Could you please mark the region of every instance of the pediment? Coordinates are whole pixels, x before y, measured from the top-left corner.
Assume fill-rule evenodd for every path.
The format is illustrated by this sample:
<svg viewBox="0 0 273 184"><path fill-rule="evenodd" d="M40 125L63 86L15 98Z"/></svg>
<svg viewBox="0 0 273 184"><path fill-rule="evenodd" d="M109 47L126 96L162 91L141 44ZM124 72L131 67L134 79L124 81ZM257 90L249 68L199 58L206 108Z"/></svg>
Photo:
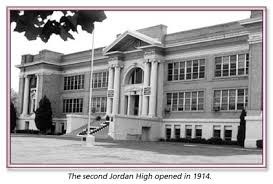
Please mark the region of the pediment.
<svg viewBox="0 0 273 184"><path fill-rule="evenodd" d="M104 52L105 54L113 52L123 52L135 50L139 49L141 47L152 45L161 45L161 42L135 31L126 31L126 32L119 36L114 42L104 49Z"/></svg>

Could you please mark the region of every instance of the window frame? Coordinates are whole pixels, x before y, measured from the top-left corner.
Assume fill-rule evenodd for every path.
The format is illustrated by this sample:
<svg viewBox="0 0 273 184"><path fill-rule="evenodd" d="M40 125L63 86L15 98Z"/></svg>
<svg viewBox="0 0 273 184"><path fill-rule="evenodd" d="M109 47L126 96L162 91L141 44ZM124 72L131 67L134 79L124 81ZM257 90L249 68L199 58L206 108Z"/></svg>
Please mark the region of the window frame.
<svg viewBox="0 0 273 184"><path fill-rule="evenodd" d="M203 90L195 90L193 91L180 91L170 92L166 92L166 98L167 100L166 105L170 110L172 112L203 112L205 108L205 91ZM196 101L195 108L197 109L193 110L193 93L195 93L197 94L195 99ZM199 103L199 101L201 102L202 100L202 103ZM181 103L179 102L183 102L183 104Z"/></svg>
<svg viewBox="0 0 273 184"><path fill-rule="evenodd" d="M217 56L214 57L214 78L224 78L235 77L239 77L248 76L249 66L249 53L245 52L241 52L243 53L240 53ZM244 71L243 74L239 74L239 56L242 56L240 55L244 55L243 68ZM233 57L235 56L236 60L235 63L236 65L235 70L235 74L233 74L233 72L231 76L231 59ZM228 75L224 75L224 59L224 58L228 57L228 69L225 69L226 70ZM219 65L220 67L222 69L219 69ZM220 71L220 76L219 74Z"/></svg>
<svg viewBox="0 0 273 184"><path fill-rule="evenodd" d="M63 113L82 113L83 111L83 98L64 98L63 101Z"/></svg>
<svg viewBox="0 0 273 184"><path fill-rule="evenodd" d="M108 71L102 71L98 72L94 72L93 74L92 81L92 89L95 89L108 88L108 78L109 74Z"/></svg>
<svg viewBox="0 0 273 184"><path fill-rule="evenodd" d="M204 58L199 59L181 60L174 61L170 62L167 63L167 81L170 82L183 81L200 80L205 79L206 69L206 59ZM197 73L195 72L194 71L194 67L197 68ZM197 78L192 78L196 75L194 74L197 74ZM194 63L197 62L197 66L194 66ZM203 71L201 71L201 67ZM202 73L202 75L199 74Z"/></svg>
<svg viewBox="0 0 273 184"><path fill-rule="evenodd" d="M79 74L81 75L74 75L68 76L64 76L63 81L63 89L64 91L79 90L84 90L85 75L83 74Z"/></svg>
<svg viewBox="0 0 273 184"><path fill-rule="evenodd" d="M105 96L94 96L96 97L92 97L92 102L91 107L93 110L94 106L96 111L94 112L96 113L106 113L107 107L107 97ZM103 106L103 111L102 109Z"/></svg>
<svg viewBox="0 0 273 184"><path fill-rule="evenodd" d="M217 111L225 112L226 111L232 112L230 111L240 111L247 108L248 104L248 89L247 87L241 88L227 88L217 89L213 89L213 99L212 108L215 112L217 108ZM243 100L243 108L241 109L239 108L238 107L238 92L239 90L243 90L244 91ZM223 91L228 91L227 98L227 108L225 109L224 110L222 106L223 96ZM233 91L235 90L235 98L234 109L230 109L230 108L231 102L230 104L231 98L229 97L234 97L234 96L230 96L231 91ZM217 98L221 98L218 100L216 100L216 95L215 97L216 92L220 92L220 96L218 97L217 95Z"/></svg>

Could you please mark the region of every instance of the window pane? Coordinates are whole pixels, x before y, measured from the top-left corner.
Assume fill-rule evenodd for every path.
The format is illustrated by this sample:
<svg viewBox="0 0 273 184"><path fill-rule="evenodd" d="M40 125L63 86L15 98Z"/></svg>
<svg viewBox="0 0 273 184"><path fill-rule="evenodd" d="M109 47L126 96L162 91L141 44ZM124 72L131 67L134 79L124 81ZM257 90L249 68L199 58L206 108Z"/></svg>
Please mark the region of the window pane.
<svg viewBox="0 0 273 184"><path fill-rule="evenodd" d="M192 77L191 78L192 72L192 61L188 61L186 62L187 68L187 72L186 79L191 79Z"/></svg>
<svg viewBox="0 0 273 184"><path fill-rule="evenodd" d="M167 105L171 105L172 97L172 93L167 93Z"/></svg>
<svg viewBox="0 0 273 184"><path fill-rule="evenodd" d="M184 93L182 92L180 92L179 95L178 107L178 111L183 111L184 109L183 104L184 106Z"/></svg>
<svg viewBox="0 0 273 184"><path fill-rule="evenodd" d="M183 61L184 62L180 62L180 73L179 80L184 80L185 78L185 62Z"/></svg>
<svg viewBox="0 0 273 184"><path fill-rule="evenodd" d="M177 62L175 63L174 64L174 71L173 80L178 80L178 75L179 67L178 69L179 64L178 66L179 63Z"/></svg>
<svg viewBox="0 0 273 184"><path fill-rule="evenodd" d="M189 111L190 110L191 102L191 93L190 92L186 92L185 95L185 110Z"/></svg>
<svg viewBox="0 0 273 184"><path fill-rule="evenodd" d="M173 63L169 63L168 66L168 81L172 81L173 71Z"/></svg>
<svg viewBox="0 0 273 184"><path fill-rule="evenodd" d="M236 94L236 90L234 89L230 90L229 91L229 110L235 110L235 104Z"/></svg>
<svg viewBox="0 0 273 184"><path fill-rule="evenodd" d="M222 99L221 110L227 110L228 104L228 90L223 90L222 93Z"/></svg>
<svg viewBox="0 0 273 184"><path fill-rule="evenodd" d="M178 100L177 102L178 98L178 94L177 93L173 93L173 97L172 106L172 111L177 111L178 105Z"/></svg>
<svg viewBox="0 0 273 184"><path fill-rule="evenodd" d="M230 76L232 76L236 75L236 55L232 55L231 57L230 55Z"/></svg>

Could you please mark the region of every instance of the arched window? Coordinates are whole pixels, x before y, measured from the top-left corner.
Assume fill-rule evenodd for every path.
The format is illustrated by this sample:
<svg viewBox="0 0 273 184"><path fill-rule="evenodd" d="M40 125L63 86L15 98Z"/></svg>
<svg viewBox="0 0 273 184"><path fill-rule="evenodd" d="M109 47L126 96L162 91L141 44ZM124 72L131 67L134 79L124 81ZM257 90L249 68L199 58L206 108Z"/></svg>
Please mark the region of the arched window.
<svg viewBox="0 0 273 184"><path fill-rule="evenodd" d="M138 84L143 83L143 70L140 68L135 68L132 72L129 79L129 84Z"/></svg>

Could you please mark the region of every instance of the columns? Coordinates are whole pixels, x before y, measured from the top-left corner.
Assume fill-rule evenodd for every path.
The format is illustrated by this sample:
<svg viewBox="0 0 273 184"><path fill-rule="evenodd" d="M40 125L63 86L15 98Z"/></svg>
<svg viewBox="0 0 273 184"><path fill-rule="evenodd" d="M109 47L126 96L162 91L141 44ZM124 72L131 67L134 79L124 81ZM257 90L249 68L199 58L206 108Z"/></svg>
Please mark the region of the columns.
<svg viewBox="0 0 273 184"><path fill-rule="evenodd" d="M35 104L35 110L39 109L38 108L39 100L38 102L39 98L38 100L39 85L39 78L40 78L39 74L36 74L36 79L37 77L36 84L36 92L35 96L36 94L35 98L36 97L35 101L36 99Z"/></svg>
<svg viewBox="0 0 273 184"><path fill-rule="evenodd" d="M150 88L151 86L151 91L149 103L149 116L155 116L156 114L156 102L157 86L157 77L158 61L156 60L152 60L151 63L151 81L150 81L151 83Z"/></svg>
<svg viewBox="0 0 273 184"><path fill-rule="evenodd" d="M130 115L131 111L131 106L130 108L131 104L131 96L129 93L128 98L127 103L128 101L127 106L127 115Z"/></svg>
<svg viewBox="0 0 273 184"><path fill-rule="evenodd" d="M113 88L113 76L114 72L112 67L109 67L108 83L108 90L112 90ZM112 113L112 106L113 98L109 97L107 97L107 110L106 114L109 115Z"/></svg>
<svg viewBox="0 0 273 184"><path fill-rule="evenodd" d="M116 115L117 114L119 113L119 98L120 82L120 69L121 69L119 65L116 65L115 67L114 82L114 91L113 106L112 114Z"/></svg>
<svg viewBox="0 0 273 184"><path fill-rule="evenodd" d="M23 106L23 110L22 114L25 115L29 114L28 113L29 97L29 85L30 79L27 75L25 78L24 91Z"/></svg>
<svg viewBox="0 0 273 184"><path fill-rule="evenodd" d="M150 82L150 65L147 61L147 59L144 64L144 87L148 87ZM142 115L145 116L147 116L148 112L148 100L149 96L145 96L143 95L142 111Z"/></svg>

